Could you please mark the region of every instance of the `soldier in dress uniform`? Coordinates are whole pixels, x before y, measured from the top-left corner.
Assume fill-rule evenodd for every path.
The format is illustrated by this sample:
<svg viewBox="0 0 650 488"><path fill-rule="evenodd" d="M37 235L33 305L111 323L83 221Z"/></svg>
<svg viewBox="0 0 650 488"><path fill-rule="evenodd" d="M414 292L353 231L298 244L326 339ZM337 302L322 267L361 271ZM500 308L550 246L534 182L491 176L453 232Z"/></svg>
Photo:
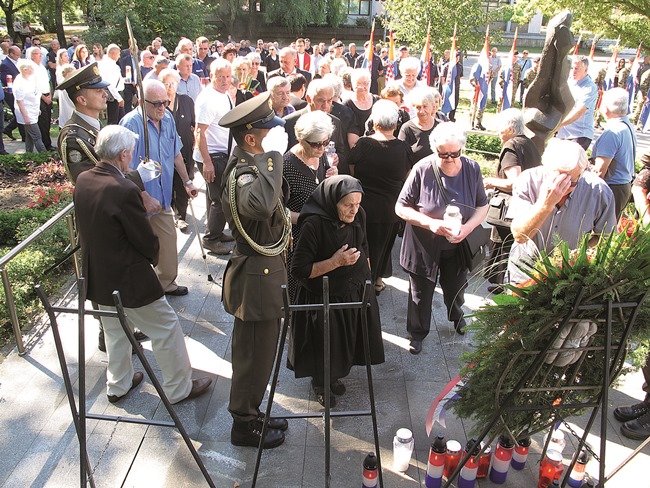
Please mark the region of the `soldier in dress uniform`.
<svg viewBox="0 0 650 488"><path fill-rule="evenodd" d="M100 112L106 109L107 98L106 89L108 82L102 80L97 64L94 62L74 72L71 76L58 86L58 90L66 90L75 107L71 117L60 132L57 146L66 171L74 185L79 174L94 167L99 162L99 158L95 151L95 147L97 136L101 128L99 117ZM139 171L130 171L125 176L135 183L141 191L144 206L148 212L156 213L160 211L160 205L158 201L150 196L144 189L143 177ZM100 321L100 330L98 344L98 350L106 352L104 333ZM144 340L148 337L136 329L135 334L137 340ZM144 169L140 169L145 179L150 177L149 172Z"/></svg>
<svg viewBox="0 0 650 488"><path fill-rule="evenodd" d="M232 344L232 378L229 411L233 417L231 444L257 447L260 443L263 415L259 410L271 373L280 331L283 303L281 285L286 284L287 276L285 251L291 235L290 215L286 207L289 187L282 177L283 154L286 149L287 137L283 128L284 120L276 116L268 92L242 103L222 117L219 124L230 129L236 145L224 172L222 204L224 213L237 244L224 274L223 299L225 311L235 316ZM262 445L266 448L278 447L284 440L283 432L288 426L286 419L270 419Z"/></svg>

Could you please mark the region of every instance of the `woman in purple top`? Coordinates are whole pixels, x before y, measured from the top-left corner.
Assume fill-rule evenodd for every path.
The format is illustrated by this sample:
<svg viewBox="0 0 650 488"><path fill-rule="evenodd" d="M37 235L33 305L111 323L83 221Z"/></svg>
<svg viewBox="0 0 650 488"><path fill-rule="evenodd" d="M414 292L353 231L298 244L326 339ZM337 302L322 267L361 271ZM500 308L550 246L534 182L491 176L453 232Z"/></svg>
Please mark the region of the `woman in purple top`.
<svg viewBox="0 0 650 488"><path fill-rule="evenodd" d="M428 334L430 326L432 299L438 276L449 318L458 334L463 334L465 323L463 316L464 290L467 284L467 270L459 264L457 249L459 243L481 223L487 214L487 201L480 169L476 162L460 155L467 139L463 131L456 123L446 122L435 128L431 135L431 143L434 153L416 164L406 181L395 206L395 213L406 221L399 263L409 274L409 298L407 314L407 329L411 343L411 354L420 354L422 346L422 341ZM443 219L447 204L435 177L433 165L437 166L448 202L459 208L462 218L462 224L459 231L446 224Z"/></svg>

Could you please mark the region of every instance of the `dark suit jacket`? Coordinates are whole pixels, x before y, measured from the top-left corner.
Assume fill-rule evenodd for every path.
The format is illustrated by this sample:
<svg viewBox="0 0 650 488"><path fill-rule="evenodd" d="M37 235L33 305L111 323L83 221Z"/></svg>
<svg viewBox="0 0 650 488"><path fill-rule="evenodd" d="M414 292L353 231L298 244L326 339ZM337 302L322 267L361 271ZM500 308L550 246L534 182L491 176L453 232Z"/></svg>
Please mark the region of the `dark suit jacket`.
<svg viewBox="0 0 650 488"><path fill-rule="evenodd" d="M7 75L11 75L14 80L19 73L19 71L15 64L11 61L9 57L6 57L0 64L0 79L4 88L7 85L6 80Z"/></svg>
<svg viewBox="0 0 650 488"><path fill-rule="evenodd" d="M305 78L307 82L308 85L312 78L312 74L307 71L300 69L296 67L296 73L302 74ZM279 76L286 77L286 74L282 72L281 68L272 71L268 73L267 78L268 79L269 79L275 76Z"/></svg>
<svg viewBox="0 0 650 488"><path fill-rule="evenodd" d="M163 290L152 266L157 262L159 247L158 239L154 233L143 205L138 187L120 174L119 170L110 164L101 162L96 166L78 175L74 196L76 219L81 241L82 257L82 273L86 280L87 298L103 305L114 306L112 292L119 290L124 307L137 308L149 304L163 296Z"/></svg>
<svg viewBox="0 0 650 488"><path fill-rule="evenodd" d="M133 59L132 55L129 49L123 49L120 54L120 57L117 63L120 68L121 72L123 78L126 77L126 67L129 66L132 68L132 72L131 77L133 83L137 83L137 75L135 71L133 71L133 65L135 64L137 70L138 62L132 63Z"/></svg>

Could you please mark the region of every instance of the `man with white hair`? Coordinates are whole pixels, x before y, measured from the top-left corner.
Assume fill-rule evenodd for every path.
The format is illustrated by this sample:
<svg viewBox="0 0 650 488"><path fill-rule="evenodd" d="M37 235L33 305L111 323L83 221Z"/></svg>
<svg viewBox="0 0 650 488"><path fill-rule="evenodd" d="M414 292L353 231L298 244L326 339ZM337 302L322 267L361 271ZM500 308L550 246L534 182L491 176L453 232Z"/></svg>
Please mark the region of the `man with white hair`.
<svg viewBox="0 0 650 488"><path fill-rule="evenodd" d="M179 42L176 50L180 53L176 58L176 64L178 64L179 56L182 55L189 55L191 62L191 72L196 75L199 79L206 77L206 71L205 64L198 59L194 58L194 44L191 40L186 38L182 38Z"/></svg>
<svg viewBox="0 0 650 488"><path fill-rule="evenodd" d="M207 391L212 382L209 378L191 379L192 371L178 317L167 301L152 266L158 260L159 240L153 230L142 202L139 187L123 176L129 169L135 138L132 132L120 126L108 126L98 134L95 148L101 160L96 166L81 173L77 179L74 196L77 222L82 248L83 272L88 299L99 304L100 309L115 312L112 293L119 290L126 313L126 319L131 327L139 327L147 333L152 341L152 348L163 378L162 387L172 404L196 397ZM115 403L121 400L143 380L143 372L134 372L131 356L131 347L117 317L102 317L108 354L107 375L107 396L109 402Z"/></svg>
<svg viewBox="0 0 650 488"><path fill-rule="evenodd" d="M273 109L278 117L284 118L294 112L295 112L295 108L290 104L291 96L291 83L289 79L277 76L268 80L267 89L271 94L270 99ZM298 75L290 75L294 77Z"/></svg>
<svg viewBox="0 0 650 488"><path fill-rule="evenodd" d="M599 235L613 231L616 225L614 197L606 183L594 174L585 170L588 163L586 152L575 142L555 138L550 140L542 157L542 165L522 172L516 181L507 217L512 218L511 230L515 241L511 249L508 268L511 283L525 282L529 277L518 268L535 260L540 250L551 251L559 240L565 241L571 249L575 249L586 232L592 236L591 244L595 244Z"/></svg>
<svg viewBox="0 0 650 488"><path fill-rule="evenodd" d="M290 47L282 48L279 53L280 68L269 72L268 75L268 80L275 76L287 77L287 76L298 72L304 76L308 83L311 81L312 77L311 73L296 67L297 51Z"/></svg>
<svg viewBox="0 0 650 488"><path fill-rule="evenodd" d="M182 296L188 293L187 287L178 285L176 279L178 272L178 260L175 225L171 206L174 171L175 168L184 183L189 196L194 197L199 193L188 176L181 152L182 145L172 114L167 108L170 102L164 85L158 80L145 80L143 84L145 100L139 109L129 112L119 123L138 135L132 157L130 167L135 170L145 157L143 114L146 114L148 128L150 159L160 164L160 178L144 183L145 190L160 203L162 210L148 218L160 242L160 252L156 272L166 295Z"/></svg>
<svg viewBox="0 0 650 488"><path fill-rule="evenodd" d="M193 60L190 54L184 53L177 56L175 68L177 69L180 77L180 81L178 86L177 93L187 95L191 97L195 102L202 88L200 79L192 70Z"/></svg>
<svg viewBox="0 0 650 488"><path fill-rule="evenodd" d="M206 195L207 217L206 233L203 238L203 246L211 252L221 255L229 255L231 250L227 243L234 241L232 235L225 232L226 221L222 207L221 198L222 178L232 146L232 141L229 129L219 126L220 119L235 106L235 102L228 93L232 83L232 66L225 58L217 58L211 65L210 83L201 93L195 102L196 140L193 157L206 182Z"/></svg>
<svg viewBox="0 0 650 488"><path fill-rule="evenodd" d="M100 74L103 80L109 83L107 89L110 96L107 102L107 124L110 125L118 124L120 119L124 114L124 100L121 93L125 89L124 81L121 75L120 68L117 63L120 57L120 48L115 44L109 44L106 49L106 55L101 60L97 62Z"/></svg>
<svg viewBox="0 0 650 488"><path fill-rule="evenodd" d="M588 73L589 63L589 59L585 56L576 56L572 63L572 75L569 80L569 84L573 97L575 101L575 105L562 122L558 131L557 137L577 142L583 149L587 150L594 136L594 113L596 108L598 93L598 88Z"/></svg>
<svg viewBox="0 0 650 488"><path fill-rule="evenodd" d="M635 175L635 159L637 143L635 131L628 117L628 92L622 88L612 88L604 93L601 103L600 110L607 120L604 131L597 139L592 150L591 159L594 165L591 170L606 182L614 194L616 219L620 217L631 195L631 185Z"/></svg>

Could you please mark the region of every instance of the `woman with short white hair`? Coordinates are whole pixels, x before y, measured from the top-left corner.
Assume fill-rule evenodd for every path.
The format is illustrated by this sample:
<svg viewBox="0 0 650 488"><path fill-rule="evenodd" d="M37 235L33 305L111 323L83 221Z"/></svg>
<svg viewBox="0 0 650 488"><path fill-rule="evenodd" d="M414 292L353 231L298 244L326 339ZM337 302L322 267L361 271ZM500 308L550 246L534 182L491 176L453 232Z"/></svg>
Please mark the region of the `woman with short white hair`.
<svg viewBox="0 0 650 488"><path fill-rule="evenodd" d="M249 60L251 67L250 75L253 79L257 80L258 84L256 91L258 92L262 92L266 91L266 77L264 71L260 70L260 67L262 62L260 54L256 52L251 52L245 57Z"/></svg>
<svg viewBox="0 0 650 488"><path fill-rule="evenodd" d="M409 112L416 115L411 115L411 119L407 123L403 124L398 137L409 144L414 154L415 163L433 153L430 143L430 136L433 130L441 123L449 120L443 113L438 110L442 101L440 93L432 87L419 87L410 92L407 98L407 104Z"/></svg>
<svg viewBox="0 0 650 488"><path fill-rule="evenodd" d="M353 94L344 104L352 110L354 117L347 134L349 148L353 148L359 138L364 134L366 122L370 116L372 107L379 97L370 93L371 76L368 70L359 68L354 70L351 77Z"/></svg>
<svg viewBox="0 0 650 488"><path fill-rule="evenodd" d="M468 270L459 253L459 244L484 220L488 207L479 164L461 154L466 142L465 133L459 125L446 121L434 129L431 135L431 145L435 152L415 165L404 185L395 206L395 213L406 221L400 256L400 264L409 274L409 293L407 313L407 330L410 341L412 354L420 354L422 347L422 342L429 332L431 319L433 294L438 280L442 289L448 318L452 322L457 333L464 334L465 322L462 307L464 303L464 290L467 285ZM456 207L461 217L461 225L457 227L444 220L448 203ZM440 178L443 187L438 184L436 173Z"/></svg>
<svg viewBox="0 0 650 488"><path fill-rule="evenodd" d="M25 131L25 152L45 152L46 148L42 140L41 134L38 125L38 119L40 112L41 93L38 86L35 73L36 69L36 65L30 60L20 59L17 66L19 73L13 83L14 103L14 112L18 123L24 125Z"/></svg>
<svg viewBox="0 0 650 488"><path fill-rule="evenodd" d="M301 230L297 224L299 215L304 204L320 182L329 177L338 173L337 166L329 164L326 154L326 150L334 130L334 126L329 116L321 111L312 111L303 115L296 121L295 132L298 143L288 150L284 156L283 175L289 185L290 195L287 204L291 214L293 242L297 242ZM288 285L290 297L294 299L296 288L296 282L289 273ZM290 269L292 250L288 254L288 264L286 268Z"/></svg>
<svg viewBox="0 0 650 488"><path fill-rule="evenodd" d="M502 143L502 147L496 172L498 176L484 178L485 189L494 189L492 204L503 206L501 213L505 216L512 194L513 185L522 171L541 165L541 157L534 143L524 134L525 128L523 114L519 109L511 108L498 113L496 125L499 129L499 136ZM513 243L513 239L509 220L504 218L502 222L498 222L490 217L497 210L492 210L487 220L493 224L491 254L487 269L489 282L488 291L497 294L504 290L500 285L504 283L505 272L507 268L507 260Z"/></svg>
<svg viewBox="0 0 650 488"><path fill-rule="evenodd" d="M380 293L386 288L382 278L392 276L391 251L399 229L399 219L395 213L395 203L412 164L412 152L407 143L396 138L394 133L399 117L399 109L394 102L387 100L379 100L373 106L371 116L374 131L373 135L361 137L350 153L350 170L352 175L359 179L364 189L364 197L361 204L366 213L366 234L368 242L371 272L376 294Z"/></svg>

